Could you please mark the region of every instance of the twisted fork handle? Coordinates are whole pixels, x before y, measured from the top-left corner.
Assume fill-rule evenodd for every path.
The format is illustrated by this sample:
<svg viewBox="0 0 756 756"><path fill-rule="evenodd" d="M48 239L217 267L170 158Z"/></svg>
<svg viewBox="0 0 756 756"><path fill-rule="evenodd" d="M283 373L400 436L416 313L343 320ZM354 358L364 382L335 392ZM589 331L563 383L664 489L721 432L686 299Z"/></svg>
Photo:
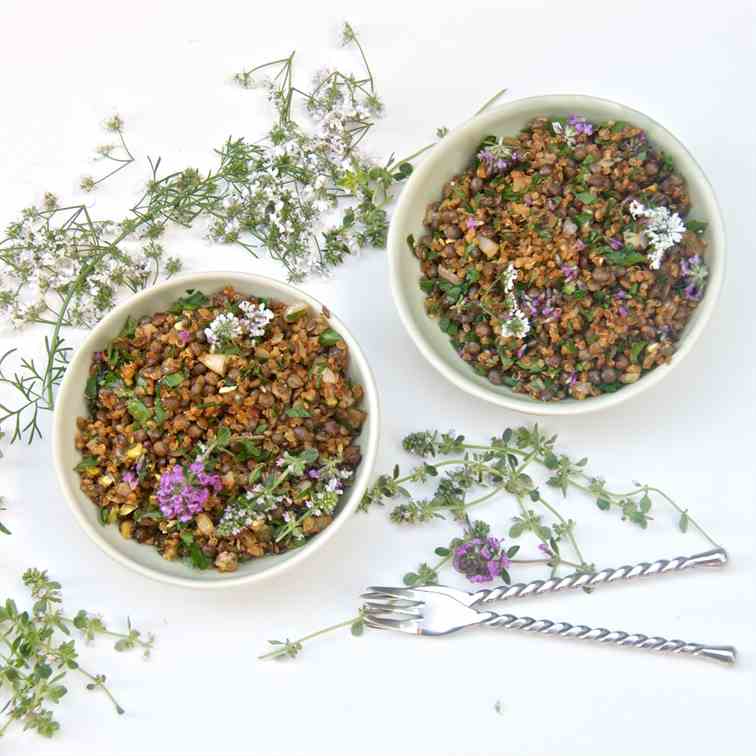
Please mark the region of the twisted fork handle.
<svg viewBox="0 0 756 756"><path fill-rule="evenodd" d="M721 566L727 563L728 557L725 549L718 548L688 557L678 557L671 559L660 559L650 563L646 562L606 569L593 573L576 573L563 577L515 584L477 591L475 605L496 601L558 592L569 589L590 588L603 584L681 571L695 567L706 567Z"/></svg>
<svg viewBox="0 0 756 756"><path fill-rule="evenodd" d="M583 625L575 625L565 622L556 622L546 619L537 620L529 617L518 617L508 614L499 614L481 624L536 633L544 635L588 640L623 647L638 648L653 651L701 657L728 665L734 664L736 659L736 649L731 646L716 646L654 636L650 637L642 634L631 634L617 630L611 631L604 628L594 628Z"/></svg>

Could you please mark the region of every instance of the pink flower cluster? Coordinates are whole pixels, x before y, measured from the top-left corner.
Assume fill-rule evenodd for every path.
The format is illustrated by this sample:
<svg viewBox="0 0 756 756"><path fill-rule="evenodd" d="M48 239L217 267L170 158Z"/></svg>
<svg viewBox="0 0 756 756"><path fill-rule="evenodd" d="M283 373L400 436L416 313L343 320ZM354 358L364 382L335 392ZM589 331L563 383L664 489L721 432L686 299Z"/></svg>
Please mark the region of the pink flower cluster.
<svg viewBox="0 0 756 756"><path fill-rule="evenodd" d="M211 489L216 492L221 491L222 485L220 475L205 472L203 461L196 461L186 470L179 465L175 465L161 475L157 493L157 499L160 509L166 518L185 522L203 510L204 505L209 497Z"/></svg>
<svg viewBox="0 0 756 756"><path fill-rule="evenodd" d="M501 575L502 570L510 566L511 562L504 549L501 540L492 537L470 539L455 547L453 554L453 565L456 570L462 573L472 582L478 583L489 582Z"/></svg>

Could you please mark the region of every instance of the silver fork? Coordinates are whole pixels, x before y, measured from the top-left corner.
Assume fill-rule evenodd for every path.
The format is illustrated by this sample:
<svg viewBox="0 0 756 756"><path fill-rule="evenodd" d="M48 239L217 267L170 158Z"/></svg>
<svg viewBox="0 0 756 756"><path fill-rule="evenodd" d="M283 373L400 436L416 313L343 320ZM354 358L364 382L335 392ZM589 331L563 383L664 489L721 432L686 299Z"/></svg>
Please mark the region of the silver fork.
<svg viewBox="0 0 756 756"><path fill-rule="evenodd" d="M483 609L482 605L490 601L555 592L571 588L592 587L605 583L677 571L699 566L721 566L727 562L726 552L721 548L701 554L628 566L587 574L578 574L546 581L541 580L470 593L445 586L426 586L418 588L371 587L362 597L367 600L363 607L366 625L374 628L394 630L412 634L434 636L449 634L468 627L483 625L534 632L544 635L583 639L619 646L702 657L726 664L734 664L737 650L731 646L716 646L602 628L497 613Z"/></svg>

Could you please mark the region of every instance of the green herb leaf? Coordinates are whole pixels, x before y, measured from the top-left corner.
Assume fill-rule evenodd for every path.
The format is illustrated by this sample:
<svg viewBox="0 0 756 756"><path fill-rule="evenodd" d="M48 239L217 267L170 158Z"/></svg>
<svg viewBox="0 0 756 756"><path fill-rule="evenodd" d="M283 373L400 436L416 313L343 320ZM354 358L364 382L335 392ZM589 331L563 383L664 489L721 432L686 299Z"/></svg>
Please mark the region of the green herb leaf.
<svg viewBox="0 0 756 756"><path fill-rule="evenodd" d="M94 456L89 455L84 457L83 457L81 461L75 466L74 471L81 472L100 465L99 458Z"/></svg>
<svg viewBox="0 0 756 756"><path fill-rule="evenodd" d="M189 546L189 556L192 566L203 571L211 566L211 561L196 542L192 542Z"/></svg>
<svg viewBox="0 0 756 756"><path fill-rule="evenodd" d="M132 338L135 334L137 323L131 316L128 316L126 321L119 335L121 337Z"/></svg>
<svg viewBox="0 0 756 756"><path fill-rule="evenodd" d="M587 191L577 192L575 195L576 199L577 199L584 204L590 205L596 202L597 198L595 195Z"/></svg>
<svg viewBox="0 0 756 756"><path fill-rule="evenodd" d="M146 406L143 402L137 399L133 399L127 403L127 409L136 422L140 425L144 425L152 416L152 410Z"/></svg>
<svg viewBox="0 0 756 756"><path fill-rule="evenodd" d="M98 381L96 375L91 375L93 376L89 376L85 385L85 396L88 400L92 401L96 400L98 393Z"/></svg>
<svg viewBox="0 0 756 756"><path fill-rule="evenodd" d="M293 418L306 418L311 417L311 413L306 410L302 405L295 405L286 410L286 415Z"/></svg>
<svg viewBox="0 0 756 756"><path fill-rule="evenodd" d="M187 377L184 372L177 372L165 376L161 381L161 383L171 388L175 388L185 381Z"/></svg>
<svg viewBox="0 0 756 756"><path fill-rule="evenodd" d="M619 250L612 250L608 248L602 253L605 260L611 264L627 267L647 262L647 256L629 247L625 247Z"/></svg>
<svg viewBox="0 0 756 756"><path fill-rule="evenodd" d="M185 311L190 311L198 309L207 305L210 301L208 297L200 291L192 289L186 289L187 296L179 299L172 305L169 311L173 314L180 314Z"/></svg>
<svg viewBox="0 0 756 756"><path fill-rule="evenodd" d="M326 346L333 346L343 340L342 338L335 330L329 329L320 334L319 341L321 345Z"/></svg>
<svg viewBox="0 0 756 756"><path fill-rule="evenodd" d="M700 235L704 233L708 226L708 223L706 222L690 219L685 221L686 228L692 232Z"/></svg>

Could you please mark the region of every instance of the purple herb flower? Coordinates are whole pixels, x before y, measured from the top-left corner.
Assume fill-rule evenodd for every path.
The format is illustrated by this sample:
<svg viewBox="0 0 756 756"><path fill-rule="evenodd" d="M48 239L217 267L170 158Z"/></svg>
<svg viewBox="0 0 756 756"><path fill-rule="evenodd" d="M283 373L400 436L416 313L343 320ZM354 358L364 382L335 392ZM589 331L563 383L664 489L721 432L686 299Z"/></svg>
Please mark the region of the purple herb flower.
<svg viewBox="0 0 756 756"><path fill-rule="evenodd" d="M608 242L611 249L616 251L621 249L623 246L623 241L615 237L613 237L608 239Z"/></svg>
<svg viewBox="0 0 756 756"><path fill-rule="evenodd" d="M522 344L524 345L520 346L516 352L517 358L520 359L525 353L528 347L528 344Z"/></svg>
<svg viewBox="0 0 756 756"><path fill-rule="evenodd" d="M318 480L320 477L320 472L317 468L312 468L307 473L308 477L312 480Z"/></svg>
<svg viewBox="0 0 756 756"><path fill-rule="evenodd" d="M181 340L182 344L186 345L190 341L191 337L191 333L186 330L181 330L178 334L179 339Z"/></svg>
<svg viewBox="0 0 756 756"><path fill-rule="evenodd" d="M122 481L128 484L131 489L133 490L137 487L138 483L138 478L136 474L130 470L126 470L122 475Z"/></svg>
<svg viewBox="0 0 756 756"><path fill-rule="evenodd" d="M708 274L708 269L702 259L698 254L693 256L681 259L680 266L681 271L686 280L686 285L684 289L685 296L690 300L696 301L702 298Z"/></svg>
<svg viewBox="0 0 756 756"><path fill-rule="evenodd" d="M223 486L219 475L205 472L204 463L198 460L190 465L187 473L180 465L175 465L161 475L157 493L158 506L167 519L177 519L183 522L189 521L194 515L202 511L212 489L216 492L220 491Z"/></svg>
<svg viewBox="0 0 756 756"><path fill-rule="evenodd" d="M570 264L565 264L559 267L564 275L566 281L572 281L577 279L579 272L578 266L568 265Z"/></svg>
<svg viewBox="0 0 756 756"><path fill-rule="evenodd" d="M520 159L518 153L499 141L489 146L480 151L477 156L481 163L483 163L489 173L497 173L501 174L505 172L516 162Z"/></svg>
<svg viewBox="0 0 756 756"><path fill-rule="evenodd" d="M627 308L623 305L619 305L621 306L618 309L620 316L624 318L628 316L629 312Z"/></svg>
<svg viewBox="0 0 756 756"><path fill-rule="evenodd" d="M593 125L584 118L584 117L573 114L568 117L567 121L577 134L584 134L589 137L593 132Z"/></svg>
<svg viewBox="0 0 756 756"><path fill-rule="evenodd" d="M577 252L582 252L586 247L585 243L580 239L578 239L575 243L574 247Z"/></svg>
<svg viewBox="0 0 756 756"><path fill-rule="evenodd" d="M471 216L466 219L466 227L469 229L474 229L483 224L483 222Z"/></svg>
<svg viewBox="0 0 756 756"><path fill-rule="evenodd" d="M502 543L499 539L491 537L484 538L473 538L462 543L455 548L453 554L453 565L455 569L463 574L472 582L476 583L489 582L501 575L502 570L508 567L511 563L502 547Z"/></svg>
<svg viewBox="0 0 756 756"><path fill-rule="evenodd" d="M538 545L538 549L548 556L552 556L552 553L550 549L545 544L541 543L539 544Z"/></svg>

